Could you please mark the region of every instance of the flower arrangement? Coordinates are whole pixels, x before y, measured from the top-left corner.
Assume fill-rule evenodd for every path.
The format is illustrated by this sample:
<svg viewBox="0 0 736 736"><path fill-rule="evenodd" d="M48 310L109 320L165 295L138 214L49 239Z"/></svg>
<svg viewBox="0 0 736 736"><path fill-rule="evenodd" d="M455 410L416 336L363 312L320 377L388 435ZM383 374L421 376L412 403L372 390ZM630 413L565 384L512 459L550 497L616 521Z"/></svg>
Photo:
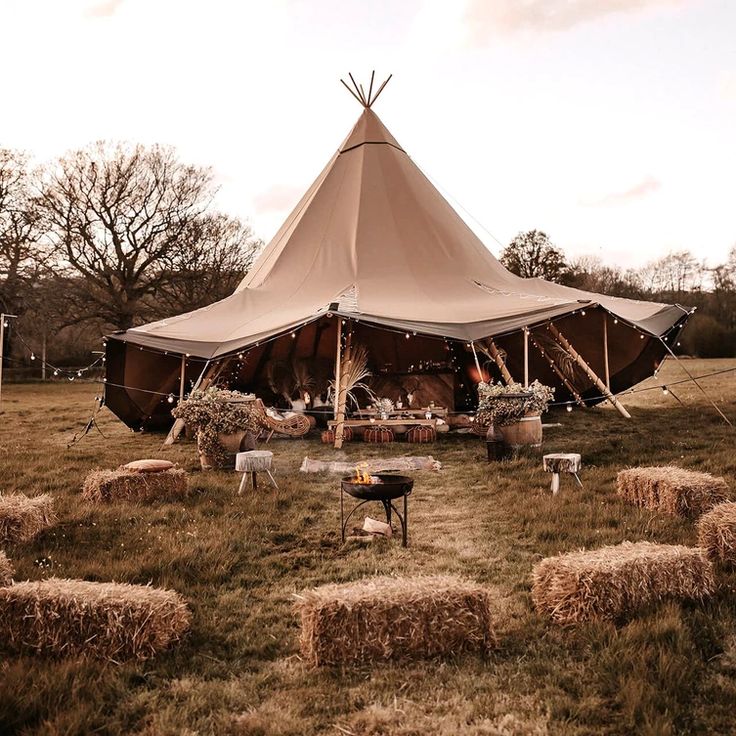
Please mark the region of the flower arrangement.
<svg viewBox="0 0 736 736"><path fill-rule="evenodd" d="M373 402L373 408L383 417L387 417L394 409L394 403L391 399L383 397L385 398L375 398Z"/></svg>
<svg viewBox="0 0 736 736"><path fill-rule="evenodd" d="M487 427L492 426L498 427L512 424L519 421L528 414L540 414L546 411L554 397L554 388L545 385L536 380L526 388L517 383L511 383L507 385L481 382L478 386L479 402L475 420L479 425Z"/></svg>
<svg viewBox="0 0 736 736"><path fill-rule="evenodd" d="M249 431L257 434L261 428L258 417L253 408L252 403L243 401L248 397L242 393L212 386L204 390L195 390L172 410L172 414L176 419L181 419L196 432L200 453L209 456L217 466L226 466L230 455L220 442L220 435Z"/></svg>

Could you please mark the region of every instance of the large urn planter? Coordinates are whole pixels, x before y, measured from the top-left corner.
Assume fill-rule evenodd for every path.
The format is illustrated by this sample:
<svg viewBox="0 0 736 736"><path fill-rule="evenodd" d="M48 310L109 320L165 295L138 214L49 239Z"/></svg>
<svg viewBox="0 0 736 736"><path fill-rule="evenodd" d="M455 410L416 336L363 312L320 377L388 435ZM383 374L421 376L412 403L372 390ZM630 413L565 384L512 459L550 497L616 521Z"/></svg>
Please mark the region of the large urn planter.
<svg viewBox="0 0 736 736"><path fill-rule="evenodd" d="M219 469L235 469L235 457L238 452L255 449L255 438L252 432L246 431L240 431L228 434L218 433L218 441L224 451L217 456L210 454L203 448L203 444L198 436L198 452L201 466L203 470L216 468Z"/></svg>
<svg viewBox="0 0 736 736"><path fill-rule="evenodd" d="M515 449L525 448L529 447L538 448L542 446L543 434L541 417L538 413L524 417L518 421L498 428L504 443L508 447Z"/></svg>

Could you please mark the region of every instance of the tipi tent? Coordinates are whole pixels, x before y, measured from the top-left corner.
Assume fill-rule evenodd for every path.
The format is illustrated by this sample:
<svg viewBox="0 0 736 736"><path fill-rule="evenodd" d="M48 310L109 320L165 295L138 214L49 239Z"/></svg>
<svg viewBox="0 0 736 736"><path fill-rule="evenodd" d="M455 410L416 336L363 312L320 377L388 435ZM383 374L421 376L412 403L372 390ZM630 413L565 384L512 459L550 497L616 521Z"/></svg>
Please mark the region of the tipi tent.
<svg viewBox="0 0 736 736"><path fill-rule="evenodd" d="M348 331L369 350L373 375L387 386L443 384L444 398L455 410L471 410L476 399L473 387L481 372L527 382L536 378L557 388L556 400L591 404L627 388L653 373L689 317L683 307L609 297L535 279L521 279L505 269L419 169L371 108L374 101L358 93L364 111L351 131L232 295L205 308L108 336L106 402L109 408L134 429L170 418L171 401L200 378L215 375L248 390L274 386L273 361L311 360L334 366L339 332Z"/></svg>

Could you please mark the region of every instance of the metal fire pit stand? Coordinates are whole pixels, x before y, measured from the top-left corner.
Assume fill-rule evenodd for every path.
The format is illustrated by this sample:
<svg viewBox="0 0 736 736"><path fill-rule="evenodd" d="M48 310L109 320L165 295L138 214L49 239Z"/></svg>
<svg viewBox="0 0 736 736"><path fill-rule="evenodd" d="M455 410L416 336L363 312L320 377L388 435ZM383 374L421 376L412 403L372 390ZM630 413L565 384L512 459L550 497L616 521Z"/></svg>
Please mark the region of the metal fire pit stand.
<svg viewBox="0 0 736 736"><path fill-rule="evenodd" d="M345 540L347 526L351 518L358 509L367 503L378 501L383 505L386 516L387 523L391 526L392 512L395 513L399 520L402 532L402 547L408 547L408 497L412 490L412 483L405 484L403 493L399 496L393 495L392 499L387 497L382 498L377 492L373 497L363 499L352 508L349 513L345 517L345 498L346 492L341 482L340 503L341 525L341 539L344 544ZM399 497L403 497L403 516L398 510L392 501Z"/></svg>

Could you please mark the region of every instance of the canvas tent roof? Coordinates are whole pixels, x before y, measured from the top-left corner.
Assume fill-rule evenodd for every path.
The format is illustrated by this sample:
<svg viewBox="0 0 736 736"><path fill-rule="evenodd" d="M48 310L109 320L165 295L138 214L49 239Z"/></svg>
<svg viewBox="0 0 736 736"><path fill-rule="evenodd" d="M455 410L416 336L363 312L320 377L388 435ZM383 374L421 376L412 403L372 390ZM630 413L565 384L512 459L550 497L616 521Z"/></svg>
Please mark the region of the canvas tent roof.
<svg viewBox="0 0 736 736"><path fill-rule="evenodd" d="M597 304L625 321L654 336L662 335L684 316L681 307L602 296L535 279L521 279L505 269L430 182L370 108L366 107L352 130L265 249L234 294L205 308L119 333L113 338L147 347L208 358L225 355L313 320L332 310L380 325L462 340L474 340L506 333Z"/></svg>

